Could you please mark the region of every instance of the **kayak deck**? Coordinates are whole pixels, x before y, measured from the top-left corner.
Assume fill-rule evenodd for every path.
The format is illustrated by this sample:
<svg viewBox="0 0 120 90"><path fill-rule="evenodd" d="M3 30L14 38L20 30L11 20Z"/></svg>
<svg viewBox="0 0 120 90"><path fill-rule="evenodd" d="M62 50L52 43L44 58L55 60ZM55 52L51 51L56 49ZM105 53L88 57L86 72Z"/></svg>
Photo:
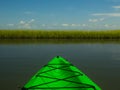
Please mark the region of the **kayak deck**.
<svg viewBox="0 0 120 90"><path fill-rule="evenodd" d="M59 56L55 57L46 65L42 68L29 80L27 84L26 83L22 89L23 90L101 90L101 88L97 85L89 78L80 70L73 65L65 59Z"/></svg>

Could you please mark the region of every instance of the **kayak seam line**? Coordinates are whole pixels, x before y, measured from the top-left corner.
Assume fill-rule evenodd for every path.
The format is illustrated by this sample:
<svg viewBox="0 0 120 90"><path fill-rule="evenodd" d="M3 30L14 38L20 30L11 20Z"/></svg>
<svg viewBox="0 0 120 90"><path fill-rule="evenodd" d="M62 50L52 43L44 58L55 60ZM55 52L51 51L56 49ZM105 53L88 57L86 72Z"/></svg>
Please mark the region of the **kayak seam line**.
<svg viewBox="0 0 120 90"><path fill-rule="evenodd" d="M29 88L33 88L37 86L41 86L42 85L51 83L56 82L60 80L63 80L69 82L75 83L79 84L86 85L86 88L88 85L88 88L92 88L90 87L94 88L94 86L87 84L76 82L68 80L65 80L73 77L79 76L80 75L70 76L72 77L67 77L63 79L54 78L46 76L38 75L40 76L48 78L56 79L56 80L49 82L41 84L34 86L33 86Z"/></svg>

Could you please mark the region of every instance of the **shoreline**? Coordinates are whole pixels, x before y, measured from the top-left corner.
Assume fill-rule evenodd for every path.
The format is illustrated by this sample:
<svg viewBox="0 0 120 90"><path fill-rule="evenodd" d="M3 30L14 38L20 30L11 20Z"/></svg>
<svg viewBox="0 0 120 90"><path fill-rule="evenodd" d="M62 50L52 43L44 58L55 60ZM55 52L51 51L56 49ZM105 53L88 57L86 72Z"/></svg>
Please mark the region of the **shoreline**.
<svg viewBox="0 0 120 90"><path fill-rule="evenodd" d="M71 39L73 40L68 39L70 40L66 39L38 39L40 40L36 39L32 40L34 39L12 39L14 40L8 39L3 39L5 40L0 40L0 45L11 45L16 44L14 45L19 44L17 45L26 44L37 44L35 45L40 44L120 44L120 40L80 40L78 39L79 40L73 39L75 40Z"/></svg>

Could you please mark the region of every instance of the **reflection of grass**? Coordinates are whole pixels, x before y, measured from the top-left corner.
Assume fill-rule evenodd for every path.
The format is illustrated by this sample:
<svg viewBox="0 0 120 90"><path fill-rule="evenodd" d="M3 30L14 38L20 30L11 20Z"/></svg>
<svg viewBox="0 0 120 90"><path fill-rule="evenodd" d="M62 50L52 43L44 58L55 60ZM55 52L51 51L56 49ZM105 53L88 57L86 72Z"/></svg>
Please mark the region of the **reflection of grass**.
<svg viewBox="0 0 120 90"><path fill-rule="evenodd" d="M9 44L7 45L12 44L19 44L17 45L24 44L108 44L108 43L112 44L110 43L115 44L120 44L120 41L118 40L81 40L77 39L75 40L71 39L73 40L67 39L45 39L37 40L39 39L35 40L37 39L32 40L28 39L22 40L24 39L15 39L17 40L13 39L15 40L0 40L0 45L2 44L5 45Z"/></svg>
<svg viewBox="0 0 120 90"><path fill-rule="evenodd" d="M89 40L87 39L92 40L92 39L101 40L120 39L120 30L99 31L80 31L76 30L66 31L65 30L59 31L61 30L57 31L56 29L56 31L36 30L0 30L0 39L85 39Z"/></svg>

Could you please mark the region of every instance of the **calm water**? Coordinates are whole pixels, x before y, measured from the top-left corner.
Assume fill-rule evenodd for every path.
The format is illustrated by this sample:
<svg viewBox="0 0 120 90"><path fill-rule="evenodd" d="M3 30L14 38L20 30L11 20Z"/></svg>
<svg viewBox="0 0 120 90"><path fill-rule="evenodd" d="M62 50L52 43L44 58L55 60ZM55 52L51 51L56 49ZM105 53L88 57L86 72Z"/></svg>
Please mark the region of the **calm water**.
<svg viewBox="0 0 120 90"><path fill-rule="evenodd" d="M47 43L48 44L42 43L44 44L36 43L31 44L33 43L26 44L28 43L14 44L16 43L12 44L0 44L0 90L20 90L20 86L21 88L31 77L33 75L44 65L51 59L56 56L59 55L67 59L73 64L83 71L85 73L94 81L104 90L120 90L120 44L114 43L103 43L105 44L99 43L92 43L88 42L90 43L80 43L74 44L76 43L62 44L57 44L51 43L53 44Z"/></svg>

